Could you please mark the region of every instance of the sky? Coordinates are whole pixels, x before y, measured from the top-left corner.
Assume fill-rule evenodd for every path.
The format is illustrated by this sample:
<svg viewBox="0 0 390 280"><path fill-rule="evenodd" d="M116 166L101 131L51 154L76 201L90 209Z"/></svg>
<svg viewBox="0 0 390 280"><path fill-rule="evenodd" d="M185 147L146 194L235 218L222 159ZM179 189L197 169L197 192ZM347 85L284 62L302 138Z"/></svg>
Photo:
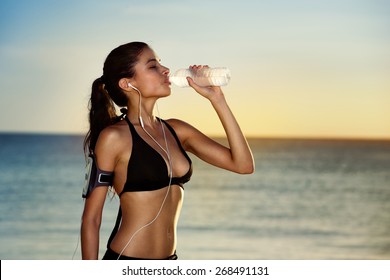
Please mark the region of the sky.
<svg viewBox="0 0 390 280"><path fill-rule="evenodd" d="M0 8L0 132L74 133L85 134L88 128L87 107L92 81L102 75L103 62L110 51L121 44L133 41L143 41L148 43L171 71L194 64L228 67L232 74L231 82L223 90L230 106L239 122L244 134L250 137L373 138L390 139L390 1L382 0L213 0L169 0L165 1L101 0L1 0ZM223 135L223 130L210 103L190 89L172 86L172 96L158 101L160 116L165 119L178 118L190 123L205 133L214 136Z"/></svg>

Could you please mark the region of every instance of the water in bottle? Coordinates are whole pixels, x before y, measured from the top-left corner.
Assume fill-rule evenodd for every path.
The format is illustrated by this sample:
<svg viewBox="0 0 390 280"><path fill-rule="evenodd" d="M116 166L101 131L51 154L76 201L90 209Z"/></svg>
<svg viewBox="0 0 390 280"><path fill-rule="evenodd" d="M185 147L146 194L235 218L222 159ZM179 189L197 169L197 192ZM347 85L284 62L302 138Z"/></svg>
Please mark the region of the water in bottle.
<svg viewBox="0 0 390 280"><path fill-rule="evenodd" d="M175 72L169 76L170 82L180 87L188 87L189 85L186 77L191 77L194 81L194 82L200 86L224 86L228 84L230 80L231 76L229 69L225 67L218 67L214 68L204 67L199 69L180 69Z"/></svg>

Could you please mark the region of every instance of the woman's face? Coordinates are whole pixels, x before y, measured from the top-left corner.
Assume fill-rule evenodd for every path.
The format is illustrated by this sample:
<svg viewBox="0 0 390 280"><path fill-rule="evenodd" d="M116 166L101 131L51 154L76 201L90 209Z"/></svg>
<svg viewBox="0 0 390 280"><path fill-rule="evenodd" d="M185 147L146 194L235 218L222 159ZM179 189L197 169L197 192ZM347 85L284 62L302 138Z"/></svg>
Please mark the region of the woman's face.
<svg viewBox="0 0 390 280"><path fill-rule="evenodd" d="M135 75L132 79L131 84L140 90L144 97L162 97L169 96L171 92L170 84L168 75L169 73L169 69L161 64L159 59L156 55L153 50L149 48L145 48L139 57L139 60L135 66Z"/></svg>

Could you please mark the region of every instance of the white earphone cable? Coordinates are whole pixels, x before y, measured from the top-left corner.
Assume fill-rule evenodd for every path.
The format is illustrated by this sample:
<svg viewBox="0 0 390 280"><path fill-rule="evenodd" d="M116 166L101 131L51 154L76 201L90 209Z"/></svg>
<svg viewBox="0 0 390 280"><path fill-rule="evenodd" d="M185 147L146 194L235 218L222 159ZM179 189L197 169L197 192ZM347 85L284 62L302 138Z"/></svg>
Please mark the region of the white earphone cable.
<svg viewBox="0 0 390 280"><path fill-rule="evenodd" d="M129 85L138 92L140 97L139 100L139 110L138 115L141 127L144 131L160 148L160 149L164 151L167 156L169 167L169 182L168 186L167 191L160 207L156 215L151 221L144 225L134 232L119 254L117 260L118 260L125 250L131 243L135 236L141 231L155 222L160 215L165 204L167 198L170 191L172 180L173 175L172 164L172 160L171 160L169 148L163 123L162 122L160 116L159 117L159 121L162 128L165 144L166 148L164 149L160 143L145 129L141 115L142 111L142 95L140 91L136 88L130 84ZM157 110L159 115L158 105L156 103Z"/></svg>

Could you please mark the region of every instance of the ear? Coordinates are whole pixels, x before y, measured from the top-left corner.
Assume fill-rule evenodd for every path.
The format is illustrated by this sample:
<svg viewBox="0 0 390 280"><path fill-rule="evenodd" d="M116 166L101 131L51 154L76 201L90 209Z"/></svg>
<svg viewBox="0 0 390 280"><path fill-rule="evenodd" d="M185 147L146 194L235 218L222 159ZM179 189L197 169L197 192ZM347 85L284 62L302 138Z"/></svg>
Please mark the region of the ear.
<svg viewBox="0 0 390 280"><path fill-rule="evenodd" d="M128 83L133 83L132 79L126 78L121 78L118 83L119 86L123 91L128 92L132 91L134 89L128 85L130 84Z"/></svg>

